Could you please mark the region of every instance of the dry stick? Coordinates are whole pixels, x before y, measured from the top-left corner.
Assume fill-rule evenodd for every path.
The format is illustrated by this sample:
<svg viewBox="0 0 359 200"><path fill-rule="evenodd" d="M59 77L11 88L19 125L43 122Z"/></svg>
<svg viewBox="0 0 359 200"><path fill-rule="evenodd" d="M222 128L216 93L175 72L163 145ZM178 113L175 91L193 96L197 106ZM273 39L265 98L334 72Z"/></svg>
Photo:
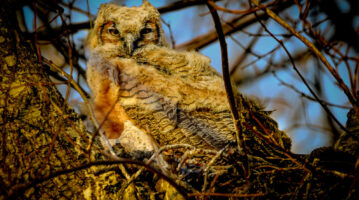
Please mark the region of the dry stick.
<svg viewBox="0 0 359 200"><path fill-rule="evenodd" d="M302 12L302 9L300 5L296 2L298 6L299 11L302 15L301 20L302 18L303 30L304 28L308 29L309 35L316 39L319 43L325 50L328 45L328 41L321 35L313 30L313 25L305 18L307 18L310 5L310 1L307 0L305 4L306 6L304 12ZM345 55L338 49L333 46L331 49L340 56L338 59L339 61L338 66L341 61L344 61L346 68L347 68L350 85L352 90L352 94L355 100L357 98L356 94L356 90L353 84L354 84L353 79L353 75L348 61L349 59L348 52L349 54L350 47L348 44L347 47ZM329 54L329 50L327 50L328 54Z"/></svg>
<svg viewBox="0 0 359 200"><path fill-rule="evenodd" d="M225 193L215 193L207 192L205 193L192 193L188 194L188 197L193 197L208 196L225 197L235 197L242 198L259 197L264 196L265 194L260 192L260 193L247 194Z"/></svg>
<svg viewBox="0 0 359 200"><path fill-rule="evenodd" d="M176 185L177 183L179 187L183 187L185 189L189 191L198 193L200 191L198 191L189 185L185 182L180 180L180 178L173 174L169 172L166 174L160 171L162 174L163 175L168 177L169 179L176 180ZM144 166L142 166L137 172L130 177L129 178L124 186L121 187L120 191L122 196L123 196L123 192L142 172L142 171L146 169L146 167ZM163 150L167 150L172 148L184 148L182 147L184 146L172 145L167 145L169 146L165 146L165 148L161 148L159 151L159 155ZM102 152L107 156L113 161L118 161L122 159L123 158L115 157L113 155L106 153L108 152ZM153 154L150 159L145 162L145 165L149 166L151 165L155 158L156 157L155 154ZM187 148L187 147L183 147L185 148ZM183 144L178 144L181 145ZM191 147L194 148L196 147Z"/></svg>
<svg viewBox="0 0 359 200"><path fill-rule="evenodd" d="M81 13L88 16L89 18L93 17L97 17L96 16L90 13L89 4L88 0L86 0L87 7L87 11L84 10L80 8L73 5L70 6L70 4L64 2L60 2L59 4L65 6L69 9L73 10L79 13ZM91 19L90 22L88 23L91 23Z"/></svg>
<svg viewBox="0 0 359 200"><path fill-rule="evenodd" d="M42 57L42 59L44 62L45 63L51 67L52 67L58 71L65 77L66 77L73 87L75 88L82 98L86 106L90 113L90 116L89 116L92 123L95 125L97 124L95 119L94 114L91 108L87 98L85 94L83 92L78 84L72 79L70 75L66 73L63 69L59 67L50 60L49 60L44 57Z"/></svg>
<svg viewBox="0 0 359 200"><path fill-rule="evenodd" d="M59 67L57 66L51 61L43 57L42 56L43 61L50 66L54 68L61 73L61 75L65 76L71 84L77 91L80 95L84 101L85 104L90 114L89 115L91 121L95 126L97 130L93 135L88 148L87 149L88 152L90 152L92 145L96 136L100 133L100 129L102 126L102 124L98 124L97 120L96 120L92 109L89 102L88 101L86 96L82 91L80 87L71 77L71 76L64 71ZM101 139L103 139L105 144L107 145L107 147L112 154L113 152L113 150L111 146L108 142L108 140L101 135L102 136ZM104 121L107 119L108 115L107 114Z"/></svg>
<svg viewBox="0 0 359 200"><path fill-rule="evenodd" d="M260 55L256 53L251 49L255 44L251 44L254 43L256 43L256 41L252 41L254 40L258 40L257 38L259 37L253 38L254 39L246 46L245 46L238 41L240 40L238 40L231 35L227 36L235 43L240 47L248 54L252 54L254 57L259 58L263 55Z"/></svg>
<svg viewBox="0 0 359 200"><path fill-rule="evenodd" d="M264 70L254 75L250 75L244 76L240 78L234 79L236 85L244 84L248 84L255 80L256 78L258 79L267 75L272 71L276 71L283 70L287 68L287 62L289 62L289 58L283 58L279 61L275 63L272 60L274 51L275 51L282 46L278 45L273 49L269 52L264 55L265 56L271 55L270 60L267 61L267 65L264 68ZM294 60L299 60L303 58L309 54L308 52L303 50L304 51L298 52L293 56ZM255 62L248 62L248 63L242 66L241 68L245 69L246 68L253 64L255 64ZM257 59L253 61L257 61L261 59ZM267 54L270 53L272 54Z"/></svg>
<svg viewBox="0 0 359 200"><path fill-rule="evenodd" d="M68 56L70 68L70 77L71 81L73 79L72 74L73 76L73 60L72 47L70 41L69 35L66 31L65 35L66 39L66 42L68 46ZM67 86L65 98L63 107L62 109L64 110L66 106L66 102L67 102L70 95L71 88L71 84L68 80ZM63 14L61 10L59 10L59 16L61 20L62 24L63 25L65 29L67 29L67 25L62 15Z"/></svg>
<svg viewBox="0 0 359 200"><path fill-rule="evenodd" d="M256 22L256 19L254 15L250 14L245 14L247 15L242 15L234 17L228 21L224 22L222 26L225 35L229 35L247 27L251 25ZM183 43L176 46L176 49L185 50L183 49L189 50L200 49L216 41L217 41L217 35L216 30L210 30L209 32L198 36L189 41ZM287 8L291 5L292 5L292 1L288 0L283 0L283 3L273 8L273 10L280 11L281 11ZM262 19L266 19L269 17L264 13L260 13Z"/></svg>
<svg viewBox="0 0 359 200"><path fill-rule="evenodd" d="M9 200L10 199L12 199L20 194L24 194L19 191L24 191L39 184L62 175L68 174L70 173L88 169L94 166L105 166L121 164L131 164L145 167L148 170L156 174L161 178L162 178L175 188L181 195L187 199L188 199L188 196L186 191L174 181L168 177L152 167L141 162L128 159L118 159L114 161L102 161L92 162L76 167L69 169L60 170L42 178L37 178L32 181L28 183L18 184L11 187L8 193Z"/></svg>
<svg viewBox="0 0 359 200"><path fill-rule="evenodd" d="M284 132L288 132L294 129L297 129L301 127L306 127L311 129L315 131L318 130L325 132L328 134L331 134L332 132L330 128L321 126L319 125L306 122L304 123L295 123L290 126L285 128L284 131Z"/></svg>
<svg viewBox="0 0 359 200"><path fill-rule="evenodd" d="M359 61L357 61L354 72L354 89L356 92L358 85L359 70ZM354 94L358 97L356 98L359 98L357 95L359 94Z"/></svg>
<svg viewBox="0 0 359 200"><path fill-rule="evenodd" d="M323 108L333 119L339 126L342 130L346 130L346 129L332 113L325 103L321 101L321 100L312 89L309 84L300 72L296 66L293 58L286 47L285 47L284 43L271 33L267 28L261 21L262 20L258 20L258 21L263 27L267 33L271 35L273 39L274 39L281 45L288 56L289 59L293 67L293 68L302 81L316 100ZM313 44L308 41L314 48L316 48ZM321 56L325 59L325 57L318 51ZM255 1L257 0L252 0L252 2ZM257 16L255 12L254 14ZM298 35L300 35L299 32ZM354 108L354 103L353 106Z"/></svg>
<svg viewBox="0 0 359 200"><path fill-rule="evenodd" d="M162 147L158 150L157 154L161 154L163 151L171 149L180 148L191 148L195 150L196 150L195 147L187 144L176 144L172 145L167 145ZM139 170L128 179L126 184L122 187L120 191L124 191L142 172L145 168L146 167L141 167ZM193 192L198 192L198 191L190 187L184 182L182 181L177 177L168 172L166 175L173 179L178 181L178 185L192 191ZM154 160L156 156L155 153L150 157L150 159L145 162L146 165L150 165ZM204 150L205 152L210 153L216 154L216 152L211 150ZM113 158L113 160L117 160L119 158ZM108 156L112 157L114 156L110 155Z"/></svg>
<svg viewBox="0 0 359 200"><path fill-rule="evenodd" d="M217 12L210 3L206 3L209 9L213 19L217 33L221 49L222 64L222 68L223 78L225 86L228 102L230 105L230 107L234 123L236 130L236 138L239 152L243 151L244 155L245 162L244 167L245 177L247 177L248 173L248 159L246 147L243 134L242 133L242 126L239 118L239 114L237 108L234 94L231 83L228 62L228 55L226 42L221 23Z"/></svg>
<svg viewBox="0 0 359 200"><path fill-rule="evenodd" d="M97 120L95 119L94 114L86 97L78 85L72 78L72 76L63 71L60 67L56 66L52 61L48 60L45 58L43 58L45 63L49 64L50 66L55 68L57 70L68 79L68 80L74 87L79 93L80 95L83 99L86 105L88 110L90 113L90 119L91 121L95 126L97 130L93 135L91 139L90 143L88 147L88 151L89 153L93 144L94 140L99 133L102 135L100 132L101 131L100 129L105 121L106 121L109 115L117 103L116 101L114 105L112 105L110 112L107 113L105 117L105 118L101 124L98 124ZM103 137L101 138L105 140L104 142L107 146L110 152L114 154L113 151L112 146L111 146L106 138Z"/></svg>
<svg viewBox="0 0 359 200"><path fill-rule="evenodd" d="M206 190L206 188L208 183L208 179L209 169L214 163L222 154L228 145L227 146L223 148L211 159L207 165L204 170L204 182L202 188L202 192L205 192Z"/></svg>
<svg viewBox="0 0 359 200"><path fill-rule="evenodd" d="M175 41L172 30L171 25L168 23L161 17L161 20L164 25L167 26L167 27L169 31L171 43L173 49L175 49L176 44Z"/></svg>
<svg viewBox="0 0 359 200"><path fill-rule="evenodd" d="M176 170L176 171L180 171L181 168L185 162L188 158L190 156L198 154L212 154L217 155L218 153L218 151L203 149L198 149L194 148L191 150L187 150L183 155L181 158L181 162L177 165Z"/></svg>
<svg viewBox="0 0 359 200"><path fill-rule="evenodd" d="M100 131L102 124L99 125L96 120L94 116L93 110L92 110L88 101L86 97L82 91L79 86L71 77L71 75L70 75L65 72L59 67L55 65L52 61L45 59L47 58L42 57L43 61L48 64L52 67L59 71L64 76L68 79L69 83L71 83L75 89L79 92L80 95L83 99L85 103L90 114L90 119L95 126L97 130L95 134L92 137L89 145L87 151L90 158L91 149L94 141L94 139ZM130 177L127 172L124 166L121 164L119 167L123 174L126 178L128 180L130 180ZM113 151L112 147L105 138L102 138L105 136L100 135L102 136L101 138L105 140L105 144L107 144L107 147L112 154L114 154ZM107 114L104 121L107 119L108 115Z"/></svg>
<svg viewBox="0 0 359 200"><path fill-rule="evenodd" d="M357 103L354 96L351 93L349 89L345 84L342 79L337 72L331 65L322 53L316 48L314 44L310 42L310 41L295 30L288 24L272 11L270 9L266 8L264 10L267 14L270 17L283 27L286 29L300 40L318 57L326 67L336 80L339 86L344 92L353 106L353 107L356 111L356 112L359 116L358 106L357 108ZM260 6L258 0L251 0L256 6ZM342 129L342 125L336 120L335 120L341 127ZM322 106L322 104L318 99L318 103L319 101ZM317 98L316 94L314 98ZM323 109L327 110L327 107Z"/></svg>
<svg viewBox="0 0 359 200"><path fill-rule="evenodd" d="M171 149L182 148L187 148L196 150L196 147L193 146L188 144L175 144L171 145L167 145L163 146L158 150L157 154L161 154L163 151ZM145 168L146 167L141 167L137 172L130 177L128 179L126 184L122 187L120 191L124 191L142 172ZM193 192L199 192L193 188L189 187L188 186L185 182L183 182L173 175L169 174L167 174L168 176L174 180L177 180L178 182L177 184L182 187ZM118 157L111 154L109 154L106 152L101 152L105 155L112 160L116 161L117 160L122 159ZM154 153L147 162L146 160L146 165L150 165L152 163L156 156ZM217 153L216 151L203 149L204 152L209 153L215 154Z"/></svg>
<svg viewBox="0 0 359 200"><path fill-rule="evenodd" d="M162 7L158 8L158 10L161 14L178 10L193 6L201 5L205 3L205 1L201 0L188 0L182 1L184 0L179 0L175 2ZM213 0L216 1L221 1L219 0Z"/></svg>
<svg viewBox="0 0 359 200"><path fill-rule="evenodd" d="M89 0L86 0L87 8L87 13L86 13L88 16L90 24L90 29L94 28L93 27L93 23L91 18L92 16L90 12L90 7Z"/></svg>
<svg viewBox="0 0 359 200"><path fill-rule="evenodd" d="M279 81L282 85L291 89L295 92L299 94L303 97L307 98L309 100L313 101L317 101L316 99L304 93L299 90L293 85L289 84L285 82L277 76L276 72L274 71L272 71L273 76ZM322 102L329 106L335 107L343 109L348 109L352 108L348 106L335 104L321 99Z"/></svg>
<svg viewBox="0 0 359 200"><path fill-rule="evenodd" d="M209 3L214 9L229 13L236 14L244 14L242 15L252 13L256 11L261 10L268 7L269 6L273 5L276 1L270 2L270 3L266 5L262 5L257 7L244 10L234 10L225 8L217 5L212 1L208 1L208 5Z"/></svg>
<svg viewBox="0 0 359 200"><path fill-rule="evenodd" d="M108 149L111 153L112 155L116 156L116 155L113 149L111 144L109 142L107 137L103 134L102 129L101 129L104 124L108 119L109 116L117 104L119 100L120 94L118 94L116 98L118 100L112 104L110 109L106 114L102 122L99 125L96 119L95 120L96 123L94 124L97 130L93 134L90 143L88 147L88 149L89 153L92 147L96 137L100 134L100 138L104 141L101 142L105 143Z"/></svg>
<svg viewBox="0 0 359 200"><path fill-rule="evenodd" d="M33 28L35 32L34 36L34 40L36 49L39 62L40 63L42 63L41 57L42 58L41 54L41 50L38 42L37 27L37 4L34 0L33 5L34 16L33 19ZM46 103L49 104L49 98L46 92L44 87L43 87L41 83L40 88L42 91L43 92ZM40 69L40 73L43 74L43 68L41 65Z"/></svg>
<svg viewBox="0 0 359 200"><path fill-rule="evenodd" d="M260 37L254 37L247 46L248 47L244 48L244 52L239 56L233 65L233 66L230 70L230 75L232 76L248 56L249 53L251 53L253 47L257 42L259 38ZM230 37L231 39L240 46L242 45L236 39L231 36ZM259 28L258 32L262 32L261 28L260 30ZM258 55L254 55L257 57L258 59Z"/></svg>
<svg viewBox="0 0 359 200"><path fill-rule="evenodd" d="M347 49L345 55L341 55L343 54L339 51L339 55L343 58L342 59L344 62L347 69L350 82L352 91L352 93L355 99L356 90L354 88L354 84L353 75L351 70L350 65L347 58L349 53L350 48L349 47L351 46L347 46Z"/></svg>
<svg viewBox="0 0 359 200"><path fill-rule="evenodd" d="M246 128L247 129L253 133L259 138L261 139L267 144L273 147L275 147L291 161L303 169L303 170L308 171L310 170L308 169L295 158L293 157L291 152L289 152L281 146L276 144L274 140L267 137L260 133L252 127L252 126L245 122L243 122L243 124Z"/></svg>

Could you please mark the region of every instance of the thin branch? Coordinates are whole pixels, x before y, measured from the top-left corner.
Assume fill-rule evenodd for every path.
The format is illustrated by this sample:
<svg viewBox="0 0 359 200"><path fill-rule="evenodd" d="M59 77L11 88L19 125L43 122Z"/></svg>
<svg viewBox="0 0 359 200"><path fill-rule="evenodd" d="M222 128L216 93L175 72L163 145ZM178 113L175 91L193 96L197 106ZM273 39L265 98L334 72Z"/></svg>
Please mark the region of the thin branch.
<svg viewBox="0 0 359 200"><path fill-rule="evenodd" d="M274 5L272 4L278 3L275 1L268 3L270 4L258 6L257 7L244 10L236 10L228 9L224 7L219 6L212 1L208 1L208 5L209 4L214 8L221 11L233 14L249 14L268 7Z"/></svg>
<svg viewBox="0 0 359 200"><path fill-rule="evenodd" d="M233 76L233 75L241 64L245 61L249 54L250 53L257 57L258 59L259 55L253 52L252 49L258 41L259 37L254 37L249 43L246 48L245 48L243 52L236 60L233 65L234 66L230 68L230 75ZM242 47L241 43L235 39L236 38L230 36L231 39L237 44ZM258 30L258 32L261 32L263 30Z"/></svg>
<svg viewBox="0 0 359 200"><path fill-rule="evenodd" d="M55 65L52 61L47 59L43 57L42 56L42 60L48 65L52 67L61 73L61 75L65 76L70 83L75 88L82 98L84 102L87 107L87 108L90 113L90 119L93 124L97 124L96 119L95 121L94 113L93 113L87 98L85 94L77 83L73 80L71 76L64 71L59 67Z"/></svg>
<svg viewBox="0 0 359 200"><path fill-rule="evenodd" d="M176 44L175 41L171 27L172 26L168 23L162 18L161 19L162 23L166 26L167 26L167 27L169 31L170 37L172 48L175 48Z"/></svg>
<svg viewBox="0 0 359 200"><path fill-rule="evenodd" d="M236 130L236 138L238 146L238 149L241 153L243 150L245 162L244 163L245 173L249 172L248 171L248 160L247 151L243 134L242 133L242 127L241 122L239 118L239 115L232 86L231 83L229 70L227 46L221 23L217 12L211 5L212 4L207 3L207 5L210 11L216 28L221 49L222 67L223 78L227 96L235 126Z"/></svg>
<svg viewBox="0 0 359 200"><path fill-rule="evenodd" d="M212 197L231 197L244 198L248 198L252 197L252 198L256 197L260 197L266 195L263 193L245 194L227 193L218 193L204 192L202 193L192 193L188 194L188 197L207 197L205 196Z"/></svg>
<svg viewBox="0 0 359 200"><path fill-rule="evenodd" d="M356 112L359 116L359 111L358 109L356 100L338 73L328 61L325 57L317 48L317 47L306 38L295 30L287 23L283 20L271 10L267 8L266 7L265 11L267 14L269 16L284 28L286 29L300 40L318 57L326 67L328 70L336 80L339 86L344 92L353 106L353 107L356 111ZM251 0L256 6L260 5L258 1L259 0ZM340 126L344 128L341 124Z"/></svg>
<svg viewBox="0 0 359 200"><path fill-rule="evenodd" d="M175 188L181 195L187 199L188 199L188 197L187 192L174 181L154 168L146 164L141 162L128 159L121 158L113 161L102 161L90 162L86 164L76 167L69 169L60 170L41 178L37 178L35 179L31 182L23 184L18 184L14 186L8 191L8 195L9 199L14 199L12 198L17 197L18 194L24 194L20 191L24 191L36 185L65 174L67 174L79 171L88 169L94 166L105 166L121 164L130 164L144 167L149 171L153 173L158 175L161 179L162 178Z"/></svg>
<svg viewBox="0 0 359 200"><path fill-rule="evenodd" d="M189 0L183 1L181 0L165 6L163 7L158 8L158 10L161 14L178 10L193 6L200 5L204 5L205 2L202 0ZM216 0L214 1L218 1L220 0Z"/></svg>
<svg viewBox="0 0 359 200"><path fill-rule="evenodd" d="M53 28L50 32L48 29L47 29L37 32L37 36L39 40L44 40L51 41L55 39L64 34L73 34L78 32L78 31L91 28L90 22L80 22L82 23L77 23L69 24L65 30L63 26ZM31 36L31 34L27 36L27 37Z"/></svg>
<svg viewBox="0 0 359 200"><path fill-rule="evenodd" d="M236 17L235 17L230 20L222 25L222 28L225 35L229 35L245 28L253 24L257 21L255 16L252 14L247 14ZM176 49L183 50L191 50L200 49L206 47L206 46L211 44L216 41L217 41L218 38L216 30L212 30L207 33L199 36L187 42L181 44L176 47ZM293 1L286 0L272 9L278 12L279 12L293 5ZM268 18L268 16L264 13L262 13L257 15L263 20Z"/></svg>
<svg viewBox="0 0 359 200"><path fill-rule="evenodd" d="M286 47L285 47L284 43L271 33L263 23L258 18L258 21L263 27L267 33L271 35L273 39L274 39L281 45L288 56L289 59L293 67L293 68L300 78L305 85L313 96L317 101L323 108L333 119L340 127L342 130L346 130L346 129L332 113L325 103L321 101L317 95L310 86L309 84L300 72L296 66L293 58ZM294 29L287 24L290 29L294 31ZM315 49L317 48L311 43L308 41ZM322 55L325 60L325 57L318 51L321 57ZM253 0L251 1L257 2L257 0ZM300 36L304 38L303 36L302 36L298 33ZM342 79L339 76L340 80ZM283 22L286 24L284 21Z"/></svg>
<svg viewBox="0 0 359 200"><path fill-rule="evenodd" d="M87 5L87 9L88 11L86 11L73 5L73 4L63 2L59 2L59 4L67 7L71 10L73 10L77 12L88 16L89 17L95 17L95 15L94 15L89 12L89 4L88 0L86 1Z"/></svg>
<svg viewBox="0 0 359 200"><path fill-rule="evenodd" d="M316 101L318 100L298 90L296 87L285 82L278 77L275 71L272 71L272 72L274 76L282 85L287 87L291 89L302 96L312 101L318 102ZM321 101L329 106L331 106L344 109L351 109L351 107L342 105L335 104L325 101L321 99Z"/></svg>
<svg viewBox="0 0 359 200"><path fill-rule="evenodd" d="M263 70L259 72L254 75L248 75L239 77L238 75L234 80L236 85L250 84L253 80L254 81L258 80L258 78L263 77L276 70L276 71L280 70L285 69L287 68L287 64L291 61L286 57L280 61L276 63L272 63L270 60L267 65L266 67L265 65L264 70ZM309 56L310 52L304 50L299 52L298 52L293 56L292 56L294 60L300 60L308 56ZM260 58L241 66L241 68L245 68L257 62ZM268 56L270 52L271 52L278 49L277 48L281 46L279 45L267 53L261 56Z"/></svg>

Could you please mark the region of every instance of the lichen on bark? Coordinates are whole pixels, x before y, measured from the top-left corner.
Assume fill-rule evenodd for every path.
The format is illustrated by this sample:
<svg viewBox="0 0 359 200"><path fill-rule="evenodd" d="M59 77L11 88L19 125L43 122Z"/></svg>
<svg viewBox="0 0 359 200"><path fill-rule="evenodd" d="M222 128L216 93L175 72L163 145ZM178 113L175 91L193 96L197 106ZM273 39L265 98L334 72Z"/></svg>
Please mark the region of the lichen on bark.
<svg viewBox="0 0 359 200"><path fill-rule="evenodd" d="M98 141L95 141L94 146L90 153L86 151L91 134L87 132L78 116L66 103L43 69L38 57L34 46L28 41L23 40L16 26L14 11L15 7L13 2L4 1L0 9L0 114L0 127L1 132L0 143L0 158L1 162L0 173L0 199L4 199L9 197L21 199L71 199L75 197L79 199L92 198L107 198L107 185L98 183L105 183L103 175L94 175L97 170L96 168L88 168L59 175L53 175L59 172L80 166L92 160L103 160L103 156L98 151L101 147ZM116 182L121 182L123 178L116 173L112 175Z"/></svg>

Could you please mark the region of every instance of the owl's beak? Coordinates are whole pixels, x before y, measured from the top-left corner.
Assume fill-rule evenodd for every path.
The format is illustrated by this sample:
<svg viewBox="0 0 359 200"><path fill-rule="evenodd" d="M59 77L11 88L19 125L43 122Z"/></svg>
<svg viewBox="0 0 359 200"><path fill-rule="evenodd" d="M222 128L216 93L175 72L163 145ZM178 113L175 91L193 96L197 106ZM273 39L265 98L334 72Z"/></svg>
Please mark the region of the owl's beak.
<svg viewBox="0 0 359 200"><path fill-rule="evenodd" d="M133 52L135 47L135 43L136 39L134 35L129 33L129 35L128 33L125 37L125 48L127 52L128 55L132 55Z"/></svg>

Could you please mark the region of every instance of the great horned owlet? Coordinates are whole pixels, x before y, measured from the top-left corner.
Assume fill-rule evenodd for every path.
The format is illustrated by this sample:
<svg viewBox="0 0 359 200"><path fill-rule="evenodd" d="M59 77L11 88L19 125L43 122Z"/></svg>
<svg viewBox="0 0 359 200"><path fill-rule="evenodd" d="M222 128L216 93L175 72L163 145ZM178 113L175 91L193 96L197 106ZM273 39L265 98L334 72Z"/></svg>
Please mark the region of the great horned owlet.
<svg viewBox="0 0 359 200"><path fill-rule="evenodd" d="M123 7L113 4L105 4L101 5L93 30L90 36L90 58L87 64L87 77L89 86L92 91L92 99L95 115L99 123L103 122L102 128L108 138L119 138L123 133L135 135L139 132L142 132L137 136L142 138L143 132L151 136L155 144L161 146L169 144L189 144L201 148L220 149L234 140L235 130L222 79L219 73L210 66L210 59L196 52L183 52L174 50L168 47L161 25L160 15L156 8L145 0L140 7Z"/></svg>

